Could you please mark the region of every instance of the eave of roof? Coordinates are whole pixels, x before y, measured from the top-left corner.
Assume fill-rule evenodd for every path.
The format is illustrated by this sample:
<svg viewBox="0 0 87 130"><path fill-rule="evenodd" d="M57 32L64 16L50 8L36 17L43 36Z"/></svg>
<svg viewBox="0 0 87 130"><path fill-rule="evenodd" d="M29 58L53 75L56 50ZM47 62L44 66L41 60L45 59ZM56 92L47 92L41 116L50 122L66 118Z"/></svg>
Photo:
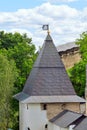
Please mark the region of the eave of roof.
<svg viewBox="0 0 87 130"><path fill-rule="evenodd" d="M62 95L64 96L31 96L21 101L23 103L72 103L70 102L76 103L74 102L81 103L79 102L85 103L85 100L76 95L67 95L69 96L65 95L66 96Z"/></svg>
<svg viewBox="0 0 87 130"><path fill-rule="evenodd" d="M19 101L22 101L28 98L30 96L26 94L27 93L21 92L17 94L12 97Z"/></svg>

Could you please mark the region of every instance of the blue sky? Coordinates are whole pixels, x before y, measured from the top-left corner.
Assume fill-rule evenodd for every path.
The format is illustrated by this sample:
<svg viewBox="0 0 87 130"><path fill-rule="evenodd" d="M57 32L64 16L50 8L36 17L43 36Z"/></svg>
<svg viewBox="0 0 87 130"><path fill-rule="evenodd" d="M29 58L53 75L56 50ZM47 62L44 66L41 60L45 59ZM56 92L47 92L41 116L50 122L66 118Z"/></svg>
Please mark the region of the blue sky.
<svg viewBox="0 0 87 130"><path fill-rule="evenodd" d="M27 8L25 9L30 8L32 8L36 6L41 4L43 2L39 0L35 0L34 2L31 0L0 0L0 11L15 11L22 8Z"/></svg>
<svg viewBox="0 0 87 130"><path fill-rule="evenodd" d="M15 11L22 8L27 8L25 9L30 8L32 8L36 6L41 4L42 2L43 4L43 1L37 0L31 1L33 0L25 0L27 1L23 0L0 0L0 11Z"/></svg>
<svg viewBox="0 0 87 130"><path fill-rule="evenodd" d="M67 42L71 42L76 40L75 39L79 38L79 36L83 31L87 31L87 0L0 0L0 30L4 30L8 32L14 32L27 33L29 37L32 37L32 39L36 47L41 46L41 43L43 43L44 38L46 34L46 32L42 31L41 26L44 24L49 24L50 26L51 33L54 40L56 46L60 45L58 44L63 44Z"/></svg>
<svg viewBox="0 0 87 130"><path fill-rule="evenodd" d="M23 0L0 0L0 11L15 11L21 8L26 8L26 9L35 7L42 4L43 3L47 1L45 0L25 0L27 1ZM53 3L60 5L61 4L66 4L70 6L75 8L82 9L87 6L87 0L77 0L74 2L66 2L68 3L64 2L54 2L56 0L53 0L53 2L51 0L51 3Z"/></svg>

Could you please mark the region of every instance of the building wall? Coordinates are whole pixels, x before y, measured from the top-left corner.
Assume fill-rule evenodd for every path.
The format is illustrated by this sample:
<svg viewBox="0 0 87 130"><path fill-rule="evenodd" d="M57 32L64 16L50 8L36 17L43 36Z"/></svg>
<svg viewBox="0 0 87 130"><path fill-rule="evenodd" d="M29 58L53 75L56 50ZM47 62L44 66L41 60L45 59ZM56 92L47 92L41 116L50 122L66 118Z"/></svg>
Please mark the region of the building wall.
<svg viewBox="0 0 87 130"><path fill-rule="evenodd" d="M86 103L81 103L80 106L80 112L83 114L87 113L86 112Z"/></svg>
<svg viewBox="0 0 87 130"><path fill-rule="evenodd" d="M75 49L72 49L68 51L62 52L59 53L64 64L66 69L68 69L74 66L74 64L79 62L81 60L81 56L79 52L79 48Z"/></svg>
<svg viewBox="0 0 87 130"><path fill-rule="evenodd" d="M63 128L56 125L50 122L48 124L48 130L69 130L69 128Z"/></svg>
<svg viewBox="0 0 87 130"><path fill-rule="evenodd" d="M47 104L47 115L48 119L50 119L57 115L58 114L65 109L66 109L76 112L80 112L80 104L78 103L68 103L64 104L60 103L54 103L56 104L53 103L49 103L51 104Z"/></svg>
<svg viewBox="0 0 87 130"><path fill-rule="evenodd" d="M66 109L76 112L80 112L81 108L80 110L80 104L78 103L65 103L67 104L59 103L52 103L46 104L47 106L46 105L46 110L43 110L43 105L45 104L26 104L20 103L19 108L19 113L20 111L19 115L20 119L19 117L20 121L20 130L28 130L28 127L31 130L69 130L67 129L72 130L71 128L66 128L66 129L58 127L59 126L52 125L52 122L49 126L49 119L51 119L65 109ZM48 128L45 128L45 125L48 124Z"/></svg>
<svg viewBox="0 0 87 130"><path fill-rule="evenodd" d="M40 104L24 104L20 103L19 110L20 108L20 116L19 114L20 118L20 130L28 130L28 126L30 129L31 130L45 130L45 126L48 122L47 115L45 110L41 110L41 108Z"/></svg>

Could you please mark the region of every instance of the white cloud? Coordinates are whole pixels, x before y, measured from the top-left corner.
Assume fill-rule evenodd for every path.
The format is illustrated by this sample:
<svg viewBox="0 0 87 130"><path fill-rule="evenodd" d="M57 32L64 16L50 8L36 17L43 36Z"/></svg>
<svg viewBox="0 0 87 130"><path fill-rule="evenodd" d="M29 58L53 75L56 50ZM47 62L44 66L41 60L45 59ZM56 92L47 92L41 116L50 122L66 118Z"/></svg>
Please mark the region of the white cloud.
<svg viewBox="0 0 87 130"><path fill-rule="evenodd" d="M42 27L43 24L49 24L50 26L51 33L53 38L55 42L55 45L62 44L66 42L72 41L79 37L79 34L87 30L87 8L85 8L81 11L78 10L74 8L72 8L67 5L53 5L48 2L49 3L45 3L40 6L30 9L19 9L18 11L14 12L0 12L0 30L5 30L10 31L12 32L17 31L21 33L27 33L29 37L32 37L33 41L34 42L36 46L42 46L43 41L46 35L46 32L43 31L41 27Z"/></svg>

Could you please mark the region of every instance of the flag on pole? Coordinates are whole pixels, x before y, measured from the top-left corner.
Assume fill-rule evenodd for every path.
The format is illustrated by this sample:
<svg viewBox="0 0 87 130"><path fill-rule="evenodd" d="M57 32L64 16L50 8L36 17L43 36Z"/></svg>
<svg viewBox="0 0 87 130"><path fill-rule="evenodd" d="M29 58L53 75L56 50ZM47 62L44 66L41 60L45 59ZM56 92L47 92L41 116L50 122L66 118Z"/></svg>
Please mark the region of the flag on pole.
<svg viewBox="0 0 87 130"><path fill-rule="evenodd" d="M49 25L43 25L42 28L44 30L49 30Z"/></svg>

